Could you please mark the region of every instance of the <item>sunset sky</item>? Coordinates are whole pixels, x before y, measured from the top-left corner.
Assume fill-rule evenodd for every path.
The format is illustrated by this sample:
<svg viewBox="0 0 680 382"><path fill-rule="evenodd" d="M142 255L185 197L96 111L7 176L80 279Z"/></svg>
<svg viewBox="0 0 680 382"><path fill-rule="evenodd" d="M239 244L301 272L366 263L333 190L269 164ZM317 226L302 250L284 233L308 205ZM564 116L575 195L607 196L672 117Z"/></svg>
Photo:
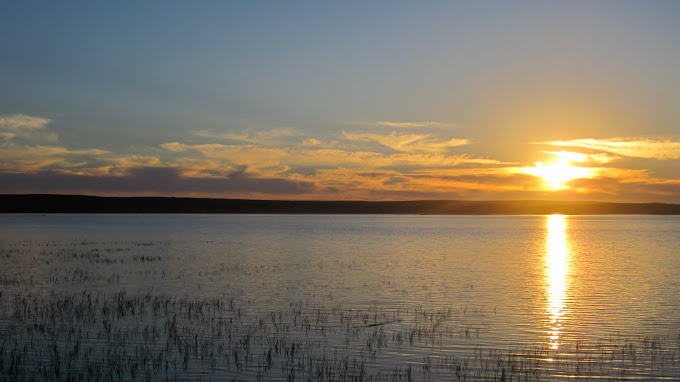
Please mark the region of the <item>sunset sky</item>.
<svg viewBox="0 0 680 382"><path fill-rule="evenodd" d="M49 193L106 195L148 195L275 199L352 199L375 200L432 199L537 199L680 203L680 1L473 1L467 2L335 1L181 1L106 2L6 1L0 7L0 193Z"/></svg>

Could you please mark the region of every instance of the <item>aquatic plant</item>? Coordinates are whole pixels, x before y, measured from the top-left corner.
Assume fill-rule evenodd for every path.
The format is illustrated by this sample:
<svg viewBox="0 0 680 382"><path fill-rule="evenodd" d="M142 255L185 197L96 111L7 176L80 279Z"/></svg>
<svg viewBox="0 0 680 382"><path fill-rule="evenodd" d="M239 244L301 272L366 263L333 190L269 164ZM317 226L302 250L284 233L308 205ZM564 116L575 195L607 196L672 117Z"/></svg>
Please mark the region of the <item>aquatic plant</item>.
<svg viewBox="0 0 680 382"><path fill-rule="evenodd" d="M355 304L331 297L313 295L318 281L295 283L285 279L270 282L269 276L311 268L353 269L367 266L361 262L333 260L311 264L226 261L213 268L194 272L181 268L162 268L176 259L170 242L96 242L89 240L62 242L37 240L0 244L0 256L7 266L0 273L0 380L112 381L117 380L260 380L351 381L534 381L578 379L585 380L642 380L680 377L680 336L621 336L567 341L557 350L544 346L489 346L484 343L492 335L490 327L478 324L483 318L495 315L496 307L472 304L457 306L429 305L421 302ZM243 298L234 280L258 277L264 289L274 293L282 287L298 298L286 300L273 295ZM203 281L218 280L224 293L202 295ZM440 292L436 284L422 282L415 291L422 296ZM22 270L39 265L46 279ZM381 280L393 292L404 287Z"/></svg>

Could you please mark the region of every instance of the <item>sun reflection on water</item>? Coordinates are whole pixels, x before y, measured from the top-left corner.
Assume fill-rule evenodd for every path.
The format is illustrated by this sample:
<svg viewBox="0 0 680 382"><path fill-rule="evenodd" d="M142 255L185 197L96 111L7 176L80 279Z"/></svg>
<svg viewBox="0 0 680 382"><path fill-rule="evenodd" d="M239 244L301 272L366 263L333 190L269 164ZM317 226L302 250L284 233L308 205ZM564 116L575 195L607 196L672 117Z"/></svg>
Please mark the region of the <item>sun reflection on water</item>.
<svg viewBox="0 0 680 382"><path fill-rule="evenodd" d="M547 237L546 270L547 310L549 317L549 325L547 334L549 338L548 342L551 349L559 349L561 342L560 338L563 332L563 324L566 307L567 275L569 268L569 255L566 228L566 218L562 215L549 215L547 221Z"/></svg>

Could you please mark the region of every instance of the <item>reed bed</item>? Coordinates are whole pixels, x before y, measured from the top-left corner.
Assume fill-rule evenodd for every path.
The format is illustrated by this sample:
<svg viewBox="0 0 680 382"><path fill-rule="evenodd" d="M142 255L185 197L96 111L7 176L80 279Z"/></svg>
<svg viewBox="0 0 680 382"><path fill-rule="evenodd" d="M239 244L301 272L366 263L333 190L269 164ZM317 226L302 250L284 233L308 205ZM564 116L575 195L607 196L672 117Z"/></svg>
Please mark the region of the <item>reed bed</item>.
<svg viewBox="0 0 680 382"><path fill-rule="evenodd" d="M152 280L169 279L181 286L186 273L158 270L173 260L169 242L109 242L104 244L85 240L68 243L43 241L1 243L0 256L9 265L0 275L0 380L25 381L233 380L344 381L453 381L640 380L680 378L680 336L609 337L594 342L583 340L568 342L556 350L541 346L496 348L485 345L485 338L494 334L477 323L496 309L475 305L429 307L423 304L351 304L303 298L262 308L262 304L227 290L222 296L207 296L171 293L153 288L130 289L131 281L151 275ZM201 272L202 277L234 275L253 277L274 273L290 265L232 263ZM45 278L22 270L37 264L43 264Z"/></svg>
<svg viewBox="0 0 680 382"><path fill-rule="evenodd" d="M460 355L449 345L458 342L470 347L475 344L464 327L464 310L384 309L377 306L365 310L344 306L318 306L301 302L289 305L288 309L254 315L234 299L188 299L149 292L132 294L121 291L111 295L87 293L47 296L0 296L0 377L5 380L54 380L77 381L104 380L267 380L274 379L328 381L450 380L525 381L575 377L585 380L620 380L674 377L680 368L680 338L647 337L635 339L610 339L594 344L577 342L558 352L545 348L505 350L477 348L469 355Z"/></svg>

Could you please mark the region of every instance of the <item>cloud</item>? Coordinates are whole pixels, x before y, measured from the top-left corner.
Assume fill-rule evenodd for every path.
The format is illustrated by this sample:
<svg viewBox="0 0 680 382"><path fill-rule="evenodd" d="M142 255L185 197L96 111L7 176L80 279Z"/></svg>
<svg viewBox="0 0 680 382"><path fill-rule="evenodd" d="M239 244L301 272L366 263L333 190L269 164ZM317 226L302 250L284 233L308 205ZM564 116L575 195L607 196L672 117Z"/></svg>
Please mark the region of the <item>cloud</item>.
<svg viewBox="0 0 680 382"><path fill-rule="evenodd" d="M319 184L343 190L343 193L354 194L377 191L385 193L392 191L406 191L420 193L454 193L474 191L506 192L525 189L527 182L532 182L529 176L504 169L483 169L484 171L477 171L473 169L449 170L419 170L408 172L385 170L378 170L370 171L359 169L335 168L324 170L319 170L315 178Z"/></svg>
<svg viewBox="0 0 680 382"><path fill-rule="evenodd" d="M200 158L179 158L172 162L175 167L181 170L181 175L187 177L214 177L218 178L227 176L233 172L238 170L239 167L227 164L220 160Z"/></svg>
<svg viewBox="0 0 680 382"><path fill-rule="evenodd" d="M169 151L180 154L179 161L189 158L205 158L222 162L222 166L230 166L235 167L242 166L246 166L251 169L259 172L269 170L273 168L281 168L290 162L291 154L289 150L281 148L262 147L255 145L240 145L206 144L192 145L176 142L168 142L160 145L164 148Z"/></svg>
<svg viewBox="0 0 680 382"><path fill-rule="evenodd" d="M315 188L311 182L299 182L276 178L260 178L245 174L244 169L236 171L223 178L193 178L181 176L179 169L167 167L139 167L130 170L128 175L122 176L91 176L63 173L56 171L44 171L36 173L12 173L0 172L0 193L41 193L47 190L52 193L124 194L139 195L203 195L224 196L235 193L253 193L275 195L292 195L312 192Z"/></svg>
<svg viewBox="0 0 680 382"><path fill-rule="evenodd" d="M58 137L56 133L49 131L45 128L52 120L47 118L35 117L22 114L14 114L10 115L0 116L0 136L6 143L18 139L22 139L28 141L44 141L53 142L57 141Z"/></svg>
<svg viewBox="0 0 680 382"><path fill-rule="evenodd" d="M178 153L186 151L192 148L192 146L178 142L167 142L159 145L161 146L161 147L169 151ZM224 146L222 145L213 145L216 146ZM208 146L206 145L200 145L203 146Z"/></svg>
<svg viewBox="0 0 680 382"><path fill-rule="evenodd" d="M354 133L342 131L342 136L345 140L364 142L374 142L397 151L412 153L418 152L425 153L440 153L445 152L452 148L470 144L471 141L464 139L459 139L441 140L430 135L422 134L400 134L394 131L387 135L372 133Z"/></svg>
<svg viewBox="0 0 680 382"><path fill-rule="evenodd" d="M362 125L382 126L386 127L397 128L439 128L452 127L457 126L453 123L439 122L433 121L411 122L382 121L376 121L374 122L370 122L362 123Z"/></svg>
<svg viewBox="0 0 680 382"><path fill-rule="evenodd" d="M96 149L72 150L63 147L55 146L0 146L0 171L11 172L33 172L48 169L52 169L73 170L84 166L94 158L98 158L108 154L108 151Z"/></svg>
<svg viewBox="0 0 680 382"><path fill-rule="evenodd" d="M44 127L51 122L51 119L38 117L35 117L22 114L14 114L0 117L0 128L11 130L30 129L39 129Z"/></svg>
<svg viewBox="0 0 680 382"><path fill-rule="evenodd" d="M301 144L304 146L322 146L323 144L323 142L321 140L313 138L307 138L309 139L305 139Z"/></svg>
<svg viewBox="0 0 680 382"><path fill-rule="evenodd" d="M160 158L152 156L136 155L129 155L123 156L110 158L111 162L122 168L147 167L159 167L161 162Z"/></svg>
<svg viewBox="0 0 680 382"><path fill-rule="evenodd" d="M570 162L575 162L585 164L591 163L594 164L606 164L621 158L620 157L612 155L605 153L587 154L574 152L568 152L563 150L558 152L546 151L542 151L542 152L559 158L568 160Z"/></svg>
<svg viewBox="0 0 680 382"><path fill-rule="evenodd" d="M452 198L475 199L542 199L583 200L656 201L677 202L680 197L680 180L658 179L650 178L645 170L636 170L601 168L593 168L599 172L597 177L586 179L575 179L568 182L570 188L557 191L546 191L540 179L521 172L522 167L501 167L503 168L455 169L423 169L406 172L402 171L335 168L319 170L313 178L322 191L326 189L337 191L342 199L448 199ZM338 199L338 194L329 192L317 194L319 198Z"/></svg>
<svg viewBox="0 0 680 382"><path fill-rule="evenodd" d="M553 146L578 147L584 150L542 151L555 159L588 168L590 179L575 179L564 181L570 188L546 193L543 180L523 172L522 164L451 153L454 149L471 144L471 140L443 137L430 131L342 132L334 141L328 141L302 136L291 129L221 133L203 130L193 132L194 136L206 138L202 144L166 142L157 147L124 154L97 149L77 149L30 141L58 138L48 130L49 119L16 114L0 117L0 192L22 193L26 192L83 193L109 195L154 195L247 198L407 199L418 198L554 198L643 197L645 192L659 199L680 201L680 180L653 178L648 170L605 167L609 163L627 156L664 159L680 158L680 142L645 139L580 140L541 142ZM434 127L440 123L380 122L387 127Z"/></svg>
<svg viewBox="0 0 680 382"><path fill-rule="evenodd" d="M390 177L382 182L382 184L386 186L399 184L408 182L407 178L394 176L392 177Z"/></svg>
<svg viewBox="0 0 680 382"><path fill-rule="evenodd" d="M645 182L650 180L651 178L648 170L642 169L632 169L608 167L590 167L591 175L592 178L612 178L617 179L623 182Z"/></svg>
<svg viewBox="0 0 680 382"><path fill-rule="evenodd" d="M0 148L0 158L21 156L30 157L53 156L98 156L108 154L109 151L97 149L86 149L74 150L58 146L24 146L20 147L8 147Z"/></svg>
<svg viewBox="0 0 680 382"><path fill-rule="evenodd" d="M214 139L223 140L242 142L259 145L264 145L268 146L277 145L288 142L290 138L298 135L293 129L275 129L274 130L253 132L246 130L244 130L239 133L230 133L232 132L222 133L214 132L206 130L200 130L192 132L197 136Z"/></svg>
<svg viewBox="0 0 680 382"><path fill-rule="evenodd" d="M335 190L341 190L340 195L345 199L455 199L547 199L555 197L555 191L545 192L539 180L529 175L518 173L519 168L501 168L471 169L430 169L408 172L381 170L370 171L355 169L334 168L318 171L315 177L320 190L327 186ZM562 198L587 198L588 194L571 191L560 194ZM327 194L326 198L337 199L337 194Z"/></svg>
<svg viewBox="0 0 680 382"><path fill-rule="evenodd" d="M160 145L167 150L176 153L194 153L206 158L225 161L228 165L246 165L250 168L260 171L273 168L325 168L340 167L363 168L416 167L451 167L463 165L500 165L504 163L491 159L470 157L466 155L447 155L439 153L407 153L401 152L390 154L379 153L379 152L295 146L287 148L267 148L250 145L229 145L215 144L191 145L178 142L168 142Z"/></svg>
<svg viewBox="0 0 680 382"><path fill-rule="evenodd" d="M656 140L644 138L614 138L610 139L580 139L565 141L557 141L533 142L536 144L542 144L556 146L586 148L601 151L627 157L643 158L665 160L680 158L680 142L665 140Z"/></svg>

